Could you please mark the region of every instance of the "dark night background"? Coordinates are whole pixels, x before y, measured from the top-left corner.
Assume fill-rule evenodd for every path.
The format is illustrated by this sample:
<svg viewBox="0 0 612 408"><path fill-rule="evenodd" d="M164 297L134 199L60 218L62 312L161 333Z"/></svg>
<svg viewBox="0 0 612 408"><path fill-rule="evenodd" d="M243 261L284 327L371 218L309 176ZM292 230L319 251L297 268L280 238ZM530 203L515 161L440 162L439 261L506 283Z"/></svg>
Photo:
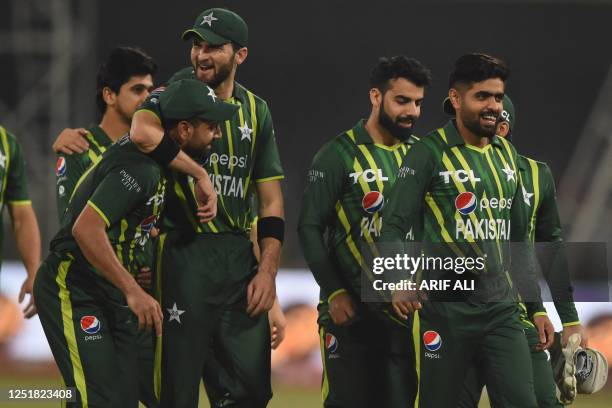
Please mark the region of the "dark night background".
<svg viewBox="0 0 612 408"><path fill-rule="evenodd" d="M375 3L336 1L287 2L273 1L231 1L219 2L185 1L163 2L110 0L102 2L80 2L79 7L96 7L95 40L87 52L95 67L90 71L75 70L72 74L81 85L71 90L73 103L68 127L86 126L96 120L94 106L95 68L113 47L119 45L137 45L149 52L161 66L156 82L164 81L175 71L189 64L189 45L179 38L183 30L190 27L198 13L209 7L221 6L231 8L246 20L250 31L249 56L238 72L238 80L270 104L286 176L283 186L288 227L283 259L283 266L304 266L295 231L306 170L316 150L325 142L369 114L368 74L379 56L405 54L419 59L433 71L435 79L426 96L416 133L423 134L444 124L446 119L441 110L441 102L447 91L447 73L454 59L465 52L483 51L506 60L513 72L506 91L513 99L517 112L516 145L521 153L549 163L557 180L561 178L612 61L608 24L612 16L612 7L604 2L587 3L531 2L439 2L379 1ZM14 72L7 55L1 55L0 64L3 81L1 97L8 106L19 98L19 91L12 86L11 76ZM40 135L38 143L27 143L28 126L25 122L12 128L20 137L29 159L35 150L44 152L54 135ZM55 218L55 207L34 202L39 218ZM45 248L52 233L53 221L43 227L43 244ZM54 188L34 180L32 188ZM9 241L8 257L17 257ZM49 172L53 169L53 157L48 153ZM10 22L0 16L0 24L7 28Z"/></svg>

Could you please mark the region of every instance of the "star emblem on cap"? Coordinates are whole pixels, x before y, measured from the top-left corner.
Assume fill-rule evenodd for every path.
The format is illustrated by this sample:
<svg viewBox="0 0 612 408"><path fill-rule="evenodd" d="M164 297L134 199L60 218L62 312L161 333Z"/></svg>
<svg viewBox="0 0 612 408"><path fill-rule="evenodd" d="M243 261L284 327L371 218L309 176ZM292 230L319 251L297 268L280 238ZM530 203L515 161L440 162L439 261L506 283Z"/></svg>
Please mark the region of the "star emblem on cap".
<svg viewBox="0 0 612 408"><path fill-rule="evenodd" d="M209 91L208 96L210 96L213 100L213 102L217 102L216 101L217 96L213 89L207 86L207 87Z"/></svg>
<svg viewBox="0 0 612 408"><path fill-rule="evenodd" d="M167 308L168 313L170 314L168 322L169 321L170 322L174 320L176 320L180 325L181 323L180 316L186 311L182 310L179 310L175 301L172 308Z"/></svg>
<svg viewBox="0 0 612 408"><path fill-rule="evenodd" d="M507 179L506 181L510 181L512 180L516 181L515 176L515 171L510 168L507 162L502 170L506 175Z"/></svg>
<svg viewBox="0 0 612 408"><path fill-rule="evenodd" d="M529 193L526 191L524 186L520 186L522 187L522 191L524 202L529 206L531 206L530 198L535 194L533 193Z"/></svg>
<svg viewBox="0 0 612 408"><path fill-rule="evenodd" d="M6 157L1 151L0 153L0 167L5 168L6 168Z"/></svg>
<svg viewBox="0 0 612 408"><path fill-rule="evenodd" d="M248 127L248 124L245 123L242 127L238 127L241 133L241 141L247 139L251 142L251 135L253 131L253 130Z"/></svg>
<svg viewBox="0 0 612 408"><path fill-rule="evenodd" d="M202 26L206 24L210 27L212 26L212 22L218 20L217 18L213 16L213 12L210 13L210 14L203 16L202 21L200 24Z"/></svg>

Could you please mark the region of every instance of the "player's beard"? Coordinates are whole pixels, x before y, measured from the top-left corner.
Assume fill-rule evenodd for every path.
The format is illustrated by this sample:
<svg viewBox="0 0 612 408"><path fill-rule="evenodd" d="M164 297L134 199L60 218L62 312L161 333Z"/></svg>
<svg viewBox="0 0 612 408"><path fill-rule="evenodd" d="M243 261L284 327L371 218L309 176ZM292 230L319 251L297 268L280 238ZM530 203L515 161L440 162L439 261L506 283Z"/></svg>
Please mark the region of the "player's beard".
<svg viewBox="0 0 612 408"><path fill-rule="evenodd" d="M496 131L496 124L489 127L485 127L481 125L481 117L488 113L492 113L497 119L498 113L491 110L484 110L476 115L476 117L471 117L471 114L469 112L461 111L461 117L462 121L466 128L479 138L491 138L495 135Z"/></svg>
<svg viewBox="0 0 612 408"><path fill-rule="evenodd" d="M233 63L232 65L233 58L226 64L220 64L216 67L214 75L212 79L207 82L207 83L211 88L215 89L229 77L232 72L233 68ZM193 66L196 73L198 72L197 66Z"/></svg>
<svg viewBox="0 0 612 408"><path fill-rule="evenodd" d="M416 121L416 117L409 115L399 116L393 119L386 113L384 106L384 99L381 104L379 115L379 124L383 127L395 138L403 142L409 138L412 134L412 130ZM411 127L404 127L399 124L402 123L406 123L410 121Z"/></svg>

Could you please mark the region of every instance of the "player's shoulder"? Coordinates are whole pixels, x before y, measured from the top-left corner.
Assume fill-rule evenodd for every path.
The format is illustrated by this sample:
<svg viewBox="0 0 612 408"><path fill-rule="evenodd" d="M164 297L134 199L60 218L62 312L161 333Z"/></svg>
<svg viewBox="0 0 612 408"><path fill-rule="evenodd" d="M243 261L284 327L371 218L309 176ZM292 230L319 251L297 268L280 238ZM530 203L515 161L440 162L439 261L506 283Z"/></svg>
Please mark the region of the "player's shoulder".
<svg viewBox="0 0 612 408"><path fill-rule="evenodd" d="M251 103L252 100L258 109L265 109L265 110L269 109L267 101L262 97L256 94L252 91L241 84L237 82L235 82L234 96L238 97L240 99L245 102Z"/></svg>
<svg viewBox="0 0 612 408"><path fill-rule="evenodd" d="M12 150L16 149L20 144L16 135L9 130L5 127L1 125L0 126L0 135L6 137L6 143L8 143L9 148ZM0 142L4 142L5 141L0 141Z"/></svg>
<svg viewBox="0 0 612 408"><path fill-rule="evenodd" d="M159 164L150 157L140 151L130 139L128 135L125 135L114 144L103 154L102 163L109 169L121 167L122 168L129 168L142 174L150 174L157 177L161 172Z"/></svg>
<svg viewBox="0 0 612 408"><path fill-rule="evenodd" d="M519 166L531 168L536 167L539 169L537 170L543 171L550 172L550 168L548 164L547 163L543 161L539 161L521 154L519 154L518 157L519 162Z"/></svg>

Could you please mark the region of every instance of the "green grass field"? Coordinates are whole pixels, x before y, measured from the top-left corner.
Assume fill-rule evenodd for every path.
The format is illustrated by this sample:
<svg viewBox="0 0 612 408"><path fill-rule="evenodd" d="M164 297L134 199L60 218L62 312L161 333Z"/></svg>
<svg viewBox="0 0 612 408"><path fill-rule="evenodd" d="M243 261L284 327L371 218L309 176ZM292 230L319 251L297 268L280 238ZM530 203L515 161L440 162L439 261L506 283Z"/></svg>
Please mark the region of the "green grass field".
<svg viewBox="0 0 612 408"><path fill-rule="evenodd" d="M321 399L319 390L294 388L283 386L273 386L274 396L268 407L272 408L309 408L321 406ZM0 389L5 390L9 387L38 388L51 387L59 387L61 384L60 379L56 377L46 378L20 378L0 377ZM570 406L574 408L612 408L612 387L609 386L603 391L591 396L581 395L575 404ZM30 408L57 407L60 405L56 402L36 403L20 402L12 403L0 402L0 407L5 408ZM202 387L200 403L200 407L209 407L208 403ZM485 397L480 405L480 408L485 408L490 406Z"/></svg>

